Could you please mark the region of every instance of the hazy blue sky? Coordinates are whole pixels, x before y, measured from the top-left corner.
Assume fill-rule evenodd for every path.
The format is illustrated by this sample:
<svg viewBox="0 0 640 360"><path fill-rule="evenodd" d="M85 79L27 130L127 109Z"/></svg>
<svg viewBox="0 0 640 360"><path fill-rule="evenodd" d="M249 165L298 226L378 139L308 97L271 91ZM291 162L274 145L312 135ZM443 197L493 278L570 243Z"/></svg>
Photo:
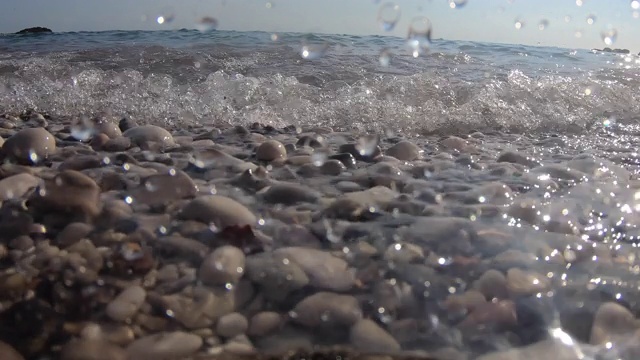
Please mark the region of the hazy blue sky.
<svg viewBox="0 0 640 360"><path fill-rule="evenodd" d="M25 27L40 25L59 31L193 28L196 19L206 16L217 18L220 29L246 30L318 32L359 34L385 34L377 22L378 10L384 0L137 0L0 0L2 4L0 15L0 32L13 32ZM402 11L401 19L391 34L405 37L411 17L424 14L433 22L433 37L438 38L549 45L573 48L605 47L600 34L609 24L617 30L617 39L613 47L628 48L635 52L640 51L640 19L635 18L629 0L582 0L584 5L578 6L575 0L469 0L463 8L451 9L448 0L396 0ZM154 20L161 14L176 16L171 23L160 25ZM545 18L549 24L545 30L539 30L538 25ZM519 31L515 28L516 18L525 24ZM586 22L589 15L595 15L595 21L591 26ZM571 18L569 22L564 21L567 14ZM582 37L575 37L578 31Z"/></svg>

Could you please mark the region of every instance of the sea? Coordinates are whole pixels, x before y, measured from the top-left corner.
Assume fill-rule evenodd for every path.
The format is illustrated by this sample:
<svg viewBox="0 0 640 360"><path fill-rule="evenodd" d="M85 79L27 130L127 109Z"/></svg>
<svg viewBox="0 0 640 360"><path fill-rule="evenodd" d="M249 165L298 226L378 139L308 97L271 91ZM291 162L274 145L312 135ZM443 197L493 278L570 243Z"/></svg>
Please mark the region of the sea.
<svg viewBox="0 0 640 360"><path fill-rule="evenodd" d="M458 128L495 129L517 132L583 132L611 122L635 124L640 109L639 76L640 61L637 56L597 52L588 50L433 39L425 50L415 53L405 39L396 37L226 31L201 32L187 29L174 31L130 31L76 32L29 35L0 35L0 111L34 109L67 115L90 114L104 112L157 122L222 121L244 124L258 121L276 126L297 125L317 125L349 130L385 129L404 134L413 134Z"/></svg>
<svg viewBox="0 0 640 360"><path fill-rule="evenodd" d="M75 117L107 114L176 128L196 123L246 125L257 122L278 127L330 127L335 131L362 133L383 133L388 137L416 139L427 136L463 136L479 131L516 147L535 156L550 172L536 175L541 182L557 176L560 191L534 190L529 196L551 209L544 222L569 214L585 244L566 249L565 258L581 256L583 249L605 243L610 251L621 253L629 266L622 272L599 266L597 252L586 259L592 265L549 274L563 277L560 283L579 284L584 291L575 291L570 297L577 308L594 299L617 301L638 312L640 259L637 255L640 189L636 178L640 171L637 149L640 142L640 56L591 50L433 39L417 48L399 37L226 31L204 32L186 29L171 31L131 31L75 32L29 35L0 34L0 113L32 109L54 115ZM556 322L548 327L550 334L564 344L574 344ZM573 164L591 175L588 180L573 178L566 164ZM539 228L527 230L528 237L543 236ZM619 175L614 168L623 168L630 176ZM609 357L606 347L593 350ZM552 291L541 296L554 296Z"/></svg>

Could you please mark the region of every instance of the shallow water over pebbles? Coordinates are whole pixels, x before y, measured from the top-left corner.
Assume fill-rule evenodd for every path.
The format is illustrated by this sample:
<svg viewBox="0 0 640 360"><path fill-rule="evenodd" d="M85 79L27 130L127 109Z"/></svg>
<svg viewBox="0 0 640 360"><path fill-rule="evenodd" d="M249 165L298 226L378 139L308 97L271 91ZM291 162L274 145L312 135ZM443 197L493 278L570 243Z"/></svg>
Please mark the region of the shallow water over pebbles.
<svg viewBox="0 0 640 360"><path fill-rule="evenodd" d="M618 127L607 129L585 141L575 136L530 136L492 132L405 138L338 132L325 127L211 126L197 125L182 129L141 126L130 120L94 119L95 128L110 129L118 123L121 131L96 134L85 144L71 136L73 121L28 112L4 115L2 122L4 164L0 166L2 294L0 339L27 358L44 358L45 353L77 360L76 354L110 353L110 359L198 358L317 350L337 346L346 358L350 351L444 359L465 359L483 355L482 359L581 358L634 358L637 351L638 275L637 238L640 182L636 181L635 153L628 151L634 140ZM54 139L55 146L39 147L44 138ZM617 130L615 143L607 139Z"/></svg>

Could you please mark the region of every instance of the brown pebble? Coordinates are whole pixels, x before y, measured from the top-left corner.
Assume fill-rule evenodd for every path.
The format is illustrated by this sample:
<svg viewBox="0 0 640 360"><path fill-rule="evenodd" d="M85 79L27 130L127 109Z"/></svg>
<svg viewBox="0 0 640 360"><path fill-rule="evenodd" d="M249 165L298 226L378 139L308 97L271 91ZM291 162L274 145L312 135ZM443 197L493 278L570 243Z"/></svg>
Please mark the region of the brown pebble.
<svg viewBox="0 0 640 360"><path fill-rule="evenodd" d="M260 144L256 150L256 158L257 160L270 162L279 159L285 159L287 154L284 145L278 141L274 140L268 140Z"/></svg>
<svg viewBox="0 0 640 360"><path fill-rule="evenodd" d="M218 321L216 325L216 334L226 338L231 338L243 334L247 331L248 327L248 322L245 316L239 313L231 313L222 316Z"/></svg>
<svg viewBox="0 0 640 360"><path fill-rule="evenodd" d="M42 181L41 179L27 173L20 174L17 174L0 180L0 202L12 199L17 199L21 198L31 190L37 187Z"/></svg>
<svg viewBox="0 0 640 360"><path fill-rule="evenodd" d="M236 225L240 226L249 225L254 225L257 219L251 211L243 205L232 199L224 196L216 195L210 195L208 196L201 196L191 201L183 208L180 214L181 218L187 220L194 220L209 224L213 223L218 229L223 229L227 227Z"/></svg>
<svg viewBox="0 0 640 360"><path fill-rule="evenodd" d="M72 212L79 215L93 217L97 216L100 212L101 208L100 193L100 188L93 179L82 173L74 170L64 170L58 174L51 180L46 180L44 190L44 194L40 193L36 195L35 200L47 207L60 211Z"/></svg>
<svg viewBox="0 0 640 360"><path fill-rule="evenodd" d="M263 311L256 314L251 318L250 323L248 330L248 335L258 337L265 336L269 334L274 332L282 326L283 322L282 316L276 312Z"/></svg>
<svg viewBox="0 0 640 360"><path fill-rule="evenodd" d="M245 261L245 255L242 250L236 247L227 245L216 249L203 260L199 272L199 278L204 284L211 285L223 285L227 283L237 283L244 273Z"/></svg>
<svg viewBox="0 0 640 360"><path fill-rule="evenodd" d="M20 354L10 345L2 341L0 341L0 359L5 360L24 360L24 357Z"/></svg>
<svg viewBox="0 0 640 360"><path fill-rule="evenodd" d="M79 340L73 340L63 346L60 356L60 360L128 360L126 352L121 348L106 341L100 340L95 340L81 339Z"/></svg>
<svg viewBox="0 0 640 360"><path fill-rule="evenodd" d="M111 139L116 138L122 136L122 132L118 125L114 123L107 121L100 121L95 124L94 129L98 135L105 135Z"/></svg>
<svg viewBox="0 0 640 360"><path fill-rule="evenodd" d="M422 156L423 150L413 143L405 140L406 141L401 141L391 147L386 151L386 155L391 156L399 160L406 161L411 161L419 159Z"/></svg>
<svg viewBox="0 0 640 360"><path fill-rule="evenodd" d="M629 310L620 304L613 302L608 302L601 304L594 316L590 339L590 343L594 345L602 344L608 341L614 341L639 329L640 325Z"/></svg>
<svg viewBox="0 0 640 360"><path fill-rule="evenodd" d="M134 127L127 130L122 134L122 136L130 139L132 143L137 146L141 146L147 143L157 143L163 146L171 146L176 145L172 136L166 129L153 125L141 125L143 126Z"/></svg>
<svg viewBox="0 0 640 360"><path fill-rule="evenodd" d="M371 353L385 353L396 352L401 349L400 345L395 338L373 321L369 319L362 319L354 325L351 328L349 336L350 342L357 350L364 351Z"/></svg>
<svg viewBox="0 0 640 360"><path fill-rule="evenodd" d="M3 153L12 159L24 164L34 164L40 162L56 152L56 143L53 135L43 128L28 128L20 131L6 140L2 147Z"/></svg>
<svg viewBox="0 0 640 360"><path fill-rule="evenodd" d="M296 305L293 310L292 321L308 327L329 326L351 326L363 317L358 300L354 297L349 295L342 295L326 292L319 292L305 298Z"/></svg>

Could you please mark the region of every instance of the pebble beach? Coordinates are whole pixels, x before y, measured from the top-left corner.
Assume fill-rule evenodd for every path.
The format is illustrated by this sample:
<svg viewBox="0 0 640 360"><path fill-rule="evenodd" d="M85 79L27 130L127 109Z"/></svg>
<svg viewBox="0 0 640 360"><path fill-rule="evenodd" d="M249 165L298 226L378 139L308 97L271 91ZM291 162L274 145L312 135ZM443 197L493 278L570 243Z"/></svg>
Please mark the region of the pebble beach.
<svg viewBox="0 0 640 360"><path fill-rule="evenodd" d="M628 286L635 277L635 247L615 246L583 236L590 228L583 222L591 211L573 209L569 189L575 194L611 183L632 195L640 185L625 168L606 160L578 154L550 155L558 147L567 148L567 140L558 137L536 138L476 132L467 134L406 138L338 132L326 127L204 126L177 129L100 116L81 123L27 110L19 114L5 114L0 121L3 163L0 167L0 263L0 336L3 359L213 359L272 355L284 358L316 352L356 359L392 358L457 359L580 359L580 349L566 343L564 337L605 350L613 342L628 354L637 354L636 287ZM590 194L605 201L609 194ZM601 286L611 279L610 293ZM588 274L602 274L596 283ZM521 150L508 144L517 140Z"/></svg>

